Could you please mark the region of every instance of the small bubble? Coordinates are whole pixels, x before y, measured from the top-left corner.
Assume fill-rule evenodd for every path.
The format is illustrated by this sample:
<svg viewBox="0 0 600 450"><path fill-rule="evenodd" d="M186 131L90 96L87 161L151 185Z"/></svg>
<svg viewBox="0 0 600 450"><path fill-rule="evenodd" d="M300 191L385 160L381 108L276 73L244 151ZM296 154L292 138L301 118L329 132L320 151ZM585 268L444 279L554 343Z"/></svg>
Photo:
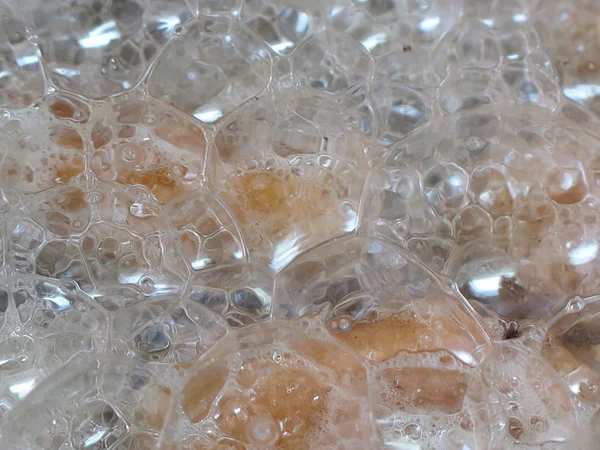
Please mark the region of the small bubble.
<svg viewBox="0 0 600 450"><path fill-rule="evenodd" d="M477 136L471 136L464 140L466 141L464 143L466 149L471 152L479 152L484 150L488 145L487 139Z"/></svg>
<svg viewBox="0 0 600 450"><path fill-rule="evenodd" d="M140 282L140 286L142 290L146 293L152 293L154 290L154 283L152 279L148 277L144 277Z"/></svg>
<svg viewBox="0 0 600 450"><path fill-rule="evenodd" d="M248 427L249 429L249 435L253 443L267 445L274 443L278 436L278 426L272 418L268 417L257 417L252 419Z"/></svg>
<svg viewBox="0 0 600 450"><path fill-rule="evenodd" d="M428 333L424 333L418 340L419 346L424 349L431 348L434 346L435 342L435 338L432 334Z"/></svg>
<svg viewBox="0 0 600 450"><path fill-rule="evenodd" d="M420 425L413 423L409 424L407 424L404 428L404 430L406 434L410 439L415 440L419 440L422 436L422 429Z"/></svg>
<svg viewBox="0 0 600 450"><path fill-rule="evenodd" d="M500 399L498 395L495 393L491 393L489 396L489 400L490 404L496 405L500 403Z"/></svg>
<svg viewBox="0 0 600 450"><path fill-rule="evenodd" d="M5 120L9 120L11 117L11 115L9 111L7 110L3 110L1 111L0 112L0 117Z"/></svg>
<svg viewBox="0 0 600 450"><path fill-rule="evenodd" d="M344 318L339 321L339 327L340 331L345 332L349 331L352 327L352 324L350 320L346 318Z"/></svg>
<svg viewBox="0 0 600 450"><path fill-rule="evenodd" d="M545 420L541 417L537 415L533 415L530 419L530 423L533 427L534 430L538 433L545 432L548 428L548 424L546 420Z"/></svg>
<svg viewBox="0 0 600 450"><path fill-rule="evenodd" d="M84 198L84 201L89 204L95 204L99 203L102 199L103 198L103 194L102 193L93 191L94 192L87 193Z"/></svg>
<svg viewBox="0 0 600 450"><path fill-rule="evenodd" d="M136 201L130 205L129 212L135 217L142 219L147 219L151 217L158 217L159 213L155 207Z"/></svg>
<svg viewBox="0 0 600 450"><path fill-rule="evenodd" d="M571 312L575 312L580 311L582 310L584 306L584 302L578 296L570 301L569 302L567 306L567 310Z"/></svg>
<svg viewBox="0 0 600 450"><path fill-rule="evenodd" d="M466 444L466 440L464 435L464 431L457 429L451 429L447 434L448 443L455 447L460 448L458 449L469 448L464 444Z"/></svg>
<svg viewBox="0 0 600 450"><path fill-rule="evenodd" d="M78 287L76 282L75 282L71 280L64 280L63 285L64 289L70 292L76 292ZM78 303L73 304L76 308L82 306L82 304Z"/></svg>
<svg viewBox="0 0 600 450"><path fill-rule="evenodd" d="M579 386L581 395L585 398L589 396L594 397L596 396L596 391L598 390L598 386L592 382L588 380L585 380L581 382Z"/></svg>
<svg viewBox="0 0 600 450"><path fill-rule="evenodd" d="M334 161L330 156L324 155L320 155L318 159L318 164L325 168L330 169L332 169L334 165Z"/></svg>
<svg viewBox="0 0 600 450"><path fill-rule="evenodd" d="M135 161L136 157L136 153L135 150L130 147L128 147L123 150L122 155L121 155L123 160L127 162L131 162Z"/></svg>
<svg viewBox="0 0 600 450"><path fill-rule="evenodd" d="M179 165L175 165L172 169L173 175L177 177L182 177L185 173L185 169L183 166Z"/></svg>

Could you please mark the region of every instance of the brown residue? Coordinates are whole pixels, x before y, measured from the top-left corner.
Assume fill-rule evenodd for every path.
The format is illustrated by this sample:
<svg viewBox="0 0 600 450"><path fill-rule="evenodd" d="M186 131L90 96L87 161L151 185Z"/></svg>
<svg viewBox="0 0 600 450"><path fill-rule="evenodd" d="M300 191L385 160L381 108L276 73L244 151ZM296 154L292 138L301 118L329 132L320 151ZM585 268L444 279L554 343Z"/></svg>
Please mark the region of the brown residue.
<svg viewBox="0 0 600 450"><path fill-rule="evenodd" d="M265 170L249 170L233 174L229 180L229 188L224 197L226 201L233 210L237 217L243 225L259 224L268 235L278 237L287 233L292 227L306 225L317 218L327 215L329 211L335 211L334 199L329 191L315 182L303 178L290 172L278 174Z"/></svg>

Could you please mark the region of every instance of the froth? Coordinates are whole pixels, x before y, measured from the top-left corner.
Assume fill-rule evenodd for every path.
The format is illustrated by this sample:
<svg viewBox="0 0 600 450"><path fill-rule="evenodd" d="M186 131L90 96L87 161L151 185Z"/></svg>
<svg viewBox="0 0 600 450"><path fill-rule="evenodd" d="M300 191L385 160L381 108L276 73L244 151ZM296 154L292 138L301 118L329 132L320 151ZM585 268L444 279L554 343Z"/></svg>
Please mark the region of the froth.
<svg viewBox="0 0 600 450"><path fill-rule="evenodd" d="M275 448L279 449L310 448L335 436L344 436L350 441L358 442L369 433L364 429L368 421L359 404L366 401L366 373L360 362L333 344L314 339L302 339L284 344L275 344L257 349L250 349L232 354L223 361L221 366L217 363L199 371L190 379L183 392L183 410L187 418L186 430L192 434L198 434L201 427L211 424L217 431L218 436L235 439L251 448Z"/></svg>

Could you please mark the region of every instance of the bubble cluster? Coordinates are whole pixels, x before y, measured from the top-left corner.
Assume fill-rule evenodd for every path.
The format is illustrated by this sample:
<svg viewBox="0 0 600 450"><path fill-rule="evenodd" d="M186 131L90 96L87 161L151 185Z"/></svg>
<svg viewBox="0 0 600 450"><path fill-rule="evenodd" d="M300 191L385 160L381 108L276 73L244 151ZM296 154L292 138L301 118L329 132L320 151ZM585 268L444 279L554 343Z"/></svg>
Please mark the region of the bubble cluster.
<svg viewBox="0 0 600 450"><path fill-rule="evenodd" d="M600 116L597 36L600 10L593 0L223 0L55 0L22 2L0 0L0 273L0 448L12 450L255 450L263 449L590 450L597 447L600 418L599 300Z"/></svg>

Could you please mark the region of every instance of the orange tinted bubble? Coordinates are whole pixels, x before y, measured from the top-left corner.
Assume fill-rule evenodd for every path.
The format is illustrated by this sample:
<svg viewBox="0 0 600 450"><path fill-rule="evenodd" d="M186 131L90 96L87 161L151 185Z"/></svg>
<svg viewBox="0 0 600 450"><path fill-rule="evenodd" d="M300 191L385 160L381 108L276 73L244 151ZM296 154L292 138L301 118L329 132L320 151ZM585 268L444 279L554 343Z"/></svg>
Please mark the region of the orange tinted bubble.
<svg viewBox="0 0 600 450"><path fill-rule="evenodd" d="M307 339L293 346L294 348L306 356L307 359L311 360L319 366L326 367L332 370L336 377L336 382L354 386L354 388L360 388L365 387L364 381L366 378L366 370L356 358L338 347L316 339Z"/></svg>
<svg viewBox="0 0 600 450"><path fill-rule="evenodd" d="M79 133L73 129L68 127L57 126L52 129L50 134L50 138L53 142L62 147L68 149L78 150L83 151L83 139Z"/></svg>
<svg viewBox="0 0 600 450"><path fill-rule="evenodd" d="M382 361L390 358L402 351L417 351L420 337L428 331L427 326L419 322L402 320L394 316L388 316L381 320L370 322L356 322L350 331L332 334L336 339L372 361Z"/></svg>
<svg viewBox="0 0 600 450"><path fill-rule="evenodd" d="M567 386L555 376L554 372L549 371L537 360L527 367L527 377L532 380L531 385L534 391L545 406L548 414L552 419L557 420L565 418L573 409L573 404L567 390Z"/></svg>
<svg viewBox="0 0 600 450"><path fill-rule="evenodd" d="M61 195L53 199L53 203L58 207L64 211L69 212L76 212L81 210L86 207L86 203L84 199L84 191L78 188L69 188L61 192Z"/></svg>
<svg viewBox="0 0 600 450"><path fill-rule="evenodd" d="M542 348L542 354L549 362L555 370L564 374L568 374L577 370L581 365L581 363L568 349L556 342L546 341Z"/></svg>
<svg viewBox="0 0 600 450"><path fill-rule="evenodd" d="M49 106L50 111L54 114L55 117L60 118L72 118L75 112L73 105L63 99L59 99L50 103Z"/></svg>
<svg viewBox="0 0 600 450"><path fill-rule="evenodd" d="M600 345L597 345L599 332L597 316L588 321L581 321L567 329L561 328L560 322L549 330L548 336L542 348L542 354L554 369L568 379L568 385L573 392L583 398L592 401L600 401L600 372L598 368L600 360Z"/></svg>
<svg viewBox="0 0 600 450"><path fill-rule="evenodd" d="M57 158L53 158L50 163L50 168L53 172L53 180L59 183L67 182L81 173L84 169L84 164L83 159L79 156L73 156L72 158L64 160Z"/></svg>
<svg viewBox="0 0 600 450"><path fill-rule="evenodd" d="M261 362L256 358L251 357L244 360L244 361L237 372L236 380L239 385L244 388L248 389L252 387L259 375L261 368Z"/></svg>
<svg viewBox="0 0 600 450"><path fill-rule="evenodd" d="M260 377L254 387L254 399L250 394L239 391L225 394L219 401L217 423L222 431L231 437L249 444L260 445L272 445L277 449L309 448L310 438L318 432L327 416L327 403L332 387L318 380L309 369L296 365L283 367L270 363L265 363L260 370L268 375Z"/></svg>
<svg viewBox="0 0 600 450"><path fill-rule="evenodd" d="M245 225L254 224L260 224L269 235L276 236L286 232L293 226L327 214L328 210L333 210L334 204L330 192L314 182L302 178L289 172L277 174L264 170L250 170L245 172L235 174L230 177L229 181L231 189L235 196L230 203L239 220Z"/></svg>
<svg viewBox="0 0 600 450"><path fill-rule="evenodd" d="M235 391L224 394L219 400L216 411L215 420L221 431L227 435L249 444L265 446L273 445L279 438L278 424L275 420L263 406L254 404L249 395L240 391Z"/></svg>
<svg viewBox="0 0 600 450"><path fill-rule="evenodd" d="M33 181L33 172L31 168L27 165L22 165L15 159L9 156L7 156L4 160L1 167L0 175L0 179L8 183L15 184L19 184L24 181L29 182Z"/></svg>
<svg viewBox="0 0 600 450"><path fill-rule="evenodd" d="M116 143L112 148L102 148L95 152L91 163L92 169L99 178L115 181L124 185L142 185L147 187L158 201L165 203L184 192L188 186L184 183L197 179L196 173L182 165L172 163L149 141L137 142L124 141Z"/></svg>
<svg viewBox="0 0 600 450"><path fill-rule="evenodd" d="M16 160L15 160L11 158L6 158L3 165L3 170L7 176L13 176L18 175L20 169L19 165Z"/></svg>
<svg viewBox="0 0 600 450"><path fill-rule="evenodd" d="M21 163L14 159L7 157L0 169L0 178L9 183L20 184L24 182L31 183L35 180L42 186L46 186L46 182L51 181L51 184L60 183L64 183L79 175L84 169L83 157L79 154L61 154L60 155L52 154L48 157L41 158L42 170L32 168L29 164ZM45 176L44 172L50 174Z"/></svg>
<svg viewBox="0 0 600 450"><path fill-rule="evenodd" d="M67 120L79 123L87 123L90 116L90 111L89 106L77 98L68 94L62 93L61 94L53 95L48 99L48 106L50 113L54 115L55 118L62 120Z"/></svg>
<svg viewBox="0 0 600 450"><path fill-rule="evenodd" d="M203 131L198 127L188 123L184 123L168 114L164 114L159 120L157 125L154 129L155 135L159 138L178 148L201 154L205 151L206 145L205 137Z"/></svg>
<svg viewBox="0 0 600 450"><path fill-rule="evenodd" d="M355 323L349 331L331 333L337 340L372 361L383 361L393 357L401 352L411 352L449 350L455 352L472 352L474 348L474 343L468 333L452 320L444 317L433 320L431 324L427 324L414 319L401 319L393 314L380 320L374 321L360 321Z"/></svg>
<svg viewBox="0 0 600 450"><path fill-rule="evenodd" d="M120 171L116 181L125 185L132 185L136 184L146 186L152 193L159 202L165 203L185 191L184 187L175 180L167 167L157 167L150 170L144 171Z"/></svg>
<svg viewBox="0 0 600 450"><path fill-rule="evenodd" d="M228 372L227 367L222 366L210 367L197 373L186 385L183 390L183 409L189 419L193 423L197 423L204 419L208 413L212 404L225 384Z"/></svg>
<svg viewBox="0 0 600 450"><path fill-rule="evenodd" d="M554 170L547 180L548 186L548 192L552 200L560 204L572 204L580 202L587 194L587 187L584 175L581 170L575 168L571 169Z"/></svg>
<svg viewBox="0 0 600 450"><path fill-rule="evenodd" d="M366 422L360 419L362 412L358 401L366 401L366 371L357 359L334 344L314 339L303 339L291 342L286 350L272 350L260 357L257 353L239 360L237 355L230 371L231 378L225 390L223 378L217 385L203 370L190 382L202 383L202 387L197 387L193 397L204 395L207 400L202 404L202 411L194 420L201 416L206 417L211 402L218 398L212 417L219 429L226 437L247 445L280 449L319 448L320 443L331 431L342 432L345 438L357 441L364 437ZM205 393L207 384L212 387ZM216 390L221 385L220 395ZM189 409L184 401L184 410Z"/></svg>
<svg viewBox="0 0 600 450"><path fill-rule="evenodd" d="M94 148L98 149L108 144L113 138L113 133L111 129L107 127L101 125L97 125L94 129L91 134L92 141Z"/></svg>
<svg viewBox="0 0 600 450"><path fill-rule="evenodd" d="M437 411L446 414L456 414L462 409L467 388L467 380L465 375L459 371L421 367L404 367L402 368L392 368L383 370L377 374L376 379L380 398L382 403L405 412L415 414L429 414Z"/></svg>

